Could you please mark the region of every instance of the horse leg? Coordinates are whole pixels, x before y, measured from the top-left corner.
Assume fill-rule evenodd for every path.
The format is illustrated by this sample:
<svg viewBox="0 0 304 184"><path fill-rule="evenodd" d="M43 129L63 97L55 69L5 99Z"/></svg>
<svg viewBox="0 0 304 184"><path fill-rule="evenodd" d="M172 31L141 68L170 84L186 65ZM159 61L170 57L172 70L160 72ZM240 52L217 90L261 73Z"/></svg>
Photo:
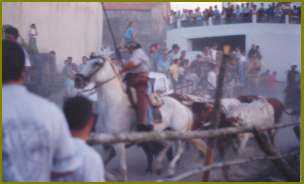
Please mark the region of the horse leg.
<svg viewBox="0 0 304 184"><path fill-rule="evenodd" d="M164 141L164 147L160 152L155 161L154 165L154 169L156 173L156 174L160 174L161 172L162 163L168 150L172 147L172 142L166 141Z"/></svg>
<svg viewBox="0 0 304 184"><path fill-rule="evenodd" d="M177 153L173 159L169 164L168 173L169 177L174 175L175 173L176 164L181 157L184 151L184 146L185 146L183 141L179 140L178 141Z"/></svg>
<svg viewBox="0 0 304 184"><path fill-rule="evenodd" d="M149 145L148 144L150 143L143 143L140 145L144 152L146 156L147 160L147 164L148 164L146 169L145 172L148 173L152 172L152 171L153 155L152 150L151 150Z"/></svg>
<svg viewBox="0 0 304 184"><path fill-rule="evenodd" d="M125 145L124 143L119 143L114 145L114 148L120 160L120 171L123 177L123 180L126 181L128 180L127 173L127 166L126 155L127 157Z"/></svg>
<svg viewBox="0 0 304 184"><path fill-rule="evenodd" d="M242 137L239 150L238 149L238 154L240 154L244 149L248 141L251 136L250 133L245 133L240 137Z"/></svg>
<svg viewBox="0 0 304 184"><path fill-rule="evenodd" d="M226 151L225 147L226 149L225 145L226 141L223 139L218 139L217 144L218 149L220 158L223 161L225 161L225 149ZM228 166L224 166L220 169L222 169L222 174L226 181L230 180L229 179L229 171L230 167Z"/></svg>
<svg viewBox="0 0 304 184"><path fill-rule="evenodd" d="M197 150L199 150L199 153L200 151L202 155L205 156L207 153L207 147L208 147L206 143L202 140L200 139L190 139L189 142L194 145Z"/></svg>
<svg viewBox="0 0 304 184"><path fill-rule="evenodd" d="M174 157L173 152L173 148L170 148L167 153L167 159L168 161L172 161Z"/></svg>
<svg viewBox="0 0 304 184"><path fill-rule="evenodd" d="M116 155L115 149L111 146L104 146L104 148L106 153L106 157L104 161L105 165L107 165Z"/></svg>
<svg viewBox="0 0 304 184"><path fill-rule="evenodd" d="M268 130L267 133L270 139L272 145L276 144L275 143L275 139L274 141L275 135L275 130Z"/></svg>

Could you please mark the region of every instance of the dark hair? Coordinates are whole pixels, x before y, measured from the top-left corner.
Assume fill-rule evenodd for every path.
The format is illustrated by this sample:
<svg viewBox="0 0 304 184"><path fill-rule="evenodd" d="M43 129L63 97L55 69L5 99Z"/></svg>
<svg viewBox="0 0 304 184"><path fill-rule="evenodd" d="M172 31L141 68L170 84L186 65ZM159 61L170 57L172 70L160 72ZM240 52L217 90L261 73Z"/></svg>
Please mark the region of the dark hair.
<svg viewBox="0 0 304 184"><path fill-rule="evenodd" d="M52 51L49 52L49 54L54 54L55 56L56 52L52 50Z"/></svg>
<svg viewBox="0 0 304 184"><path fill-rule="evenodd" d="M16 40L19 36L19 32L18 29L12 26L7 26L4 31L5 35L12 35Z"/></svg>
<svg viewBox="0 0 304 184"><path fill-rule="evenodd" d="M172 47L172 49L179 49L180 47L179 48L178 44L173 44Z"/></svg>
<svg viewBox="0 0 304 184"><path fill-rule="evenodd" d="M129 43L127 47L129 49L135 50L141 48L141 45L137 42L132 41L132 42Z"/></svg>
<svg viewBox="0 0 304 184"><path fill-rule="evenodd" d="M75 97L69 98L65 100L63 107L63 110L69 126L70 130L81 130L85 128L87 124L87 122L92 114L92 102L88 99L85 97L81 96L77 96Z"/></svg>
<svg viewBox="0 0 304 184"><path fill-rule="evenodd" d="M2 81L3 83L7 83L7 82L21 79L25 66L25 56L24 52L22 48L19 44L12 41L6 40L2 40L2 53L3 51L2 60L2 64L3 68L2 72Z"/></svg>

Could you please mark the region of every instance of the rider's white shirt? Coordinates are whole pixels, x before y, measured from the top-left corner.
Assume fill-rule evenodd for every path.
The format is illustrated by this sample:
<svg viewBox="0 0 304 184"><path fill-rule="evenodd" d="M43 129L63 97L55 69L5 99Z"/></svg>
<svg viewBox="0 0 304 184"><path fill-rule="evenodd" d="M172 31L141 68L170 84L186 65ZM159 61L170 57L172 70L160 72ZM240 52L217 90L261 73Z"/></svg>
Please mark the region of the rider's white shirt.
<svg viewBox="0 0 304 184"><path fill-rule="evenodd" d="M149 58L145 53L143 49L139 48L134 51L130 59L130 61L132 61L135 66L136 64L136 68L133 69L128 72L132 73L135 73L148 72L150 67L149 64Z"/></svg>
<svg viewBox="0 0 304 184"><path fill-rule="evenodd" d="M80 167L72 174L65 177L56 179L56 181L76 181L95 182L101 182L105 181L104 176L104 167L103 162L101 158L97 152L92 148L86 144L84 140L78 138L74 138L74 142L77 148L78 159L79 157L81 161L81 167Z"/></svg>
<svg viewBox="0 0 304 184"><path fill-rule="evenodd" d="M4 85L2 89L3 97L2 95L3 135L3 175L5 181L49 181L51 172L61 173L66 172L71 172L77 169L80 165L80 161L77 156L76 149L67 126L66 120L63 114L56 105L27 91L26 87L19 85Z"/></svg>

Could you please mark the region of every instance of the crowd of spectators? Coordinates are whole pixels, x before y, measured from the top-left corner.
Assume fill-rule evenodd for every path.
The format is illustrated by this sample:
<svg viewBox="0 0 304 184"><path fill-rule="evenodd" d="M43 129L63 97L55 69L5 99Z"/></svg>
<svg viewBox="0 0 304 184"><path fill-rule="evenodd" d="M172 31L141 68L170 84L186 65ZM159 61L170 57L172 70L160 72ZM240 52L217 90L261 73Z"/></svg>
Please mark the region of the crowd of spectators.
<svg viewBox="0 0 304 184"><path fill-rule="evenodd" d="M201 53L196 55L195 59L190 60L185 50L181 50L177 44L174 44L170 51L166 48L162 48L157 44L152 44L149 49L149 55L151 60L152 70L166 74L171 80L175 89L177 89L185 84L190 82L195 87L194 91L205 92L212 95L216 87L216 79L222 59L223 54L216 44L211 45L202 49ZM239 48L236 48L231 52L232 60L228 61L225 79L225 96L230 97L237 95L236 92L245 92L249 90L252 93L258 94L260 91L260 87L263 86L265 91L269 92L274 90L277 81L276 77L277 71L270 71L262 73L262 55L259 45L252 45L252 46L247 53Z"/></svg>
<svg viewBox="0 0 304 184"><path fill-rule="evenodd" d="M203 10L199 7L193 10L188 9L184 9L181 11L171 11L170 20L171 24L176 26L178 20L182 20L182 27L192 26L196 26L209 25L211 20L213 25L222 24L241 23L252 22L252 16L255 15L257 16L257 22L261 22L285 23L285 15L289 15L290 21L292 23L300 23L300 15L301 11L299 6L292 5L288 3L274 3L270 4L266 7L264 3L260 3L258 7L256 3L246 3L236 4L228 3L228 5L220 10L217 5L213 7L206 8Z"/></svg>

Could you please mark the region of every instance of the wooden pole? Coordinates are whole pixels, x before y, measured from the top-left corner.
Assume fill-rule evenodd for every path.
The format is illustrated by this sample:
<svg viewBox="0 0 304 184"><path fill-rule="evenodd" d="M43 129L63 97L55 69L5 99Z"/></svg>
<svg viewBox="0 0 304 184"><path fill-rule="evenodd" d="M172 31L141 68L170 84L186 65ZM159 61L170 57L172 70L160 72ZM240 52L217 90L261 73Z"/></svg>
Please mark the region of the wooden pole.
<svg viewBox="0 0 304 184"><path fill-rule="evenodd" d="M88 142L91 144L112 144L124 142L125 143L134 143L154 141L158 141L167 139L168 140L182 139L184 140L189 139L200 138L204 139L209 138L213 138L221 136L241 133L248 132L252 132L254 128L246 127L238 127L234 128L223 128L215 130L192 131L183 132L177 131L155 132L134 132L130 133L108 134L92 134ZM298 123L290 123L286 124L277 124L273 126L269 127L265 127L259 131L266 131L266 130L282 128L296 125Z"/></svg>
<svg viewBox="0 0 304 184"><path fill-rule="evenodd" d="M215 93L214 111L213 112L211 121L214 127L212 128L216 129L218 128L220 121L220 107L221 99L223 94L223 90L224 80L227 62L232 58L229 56L230 50L230 46L228 45L224 45L223 50L223 56L219 72L217 79L217 87ZM215 149L216 140L212 139L209 140L209 141L206 158L204 165L209 165L213 163L214 147ZM209 179L210 174L210 170L207 171L203 173L202 181L208 181Z"/></svg>

